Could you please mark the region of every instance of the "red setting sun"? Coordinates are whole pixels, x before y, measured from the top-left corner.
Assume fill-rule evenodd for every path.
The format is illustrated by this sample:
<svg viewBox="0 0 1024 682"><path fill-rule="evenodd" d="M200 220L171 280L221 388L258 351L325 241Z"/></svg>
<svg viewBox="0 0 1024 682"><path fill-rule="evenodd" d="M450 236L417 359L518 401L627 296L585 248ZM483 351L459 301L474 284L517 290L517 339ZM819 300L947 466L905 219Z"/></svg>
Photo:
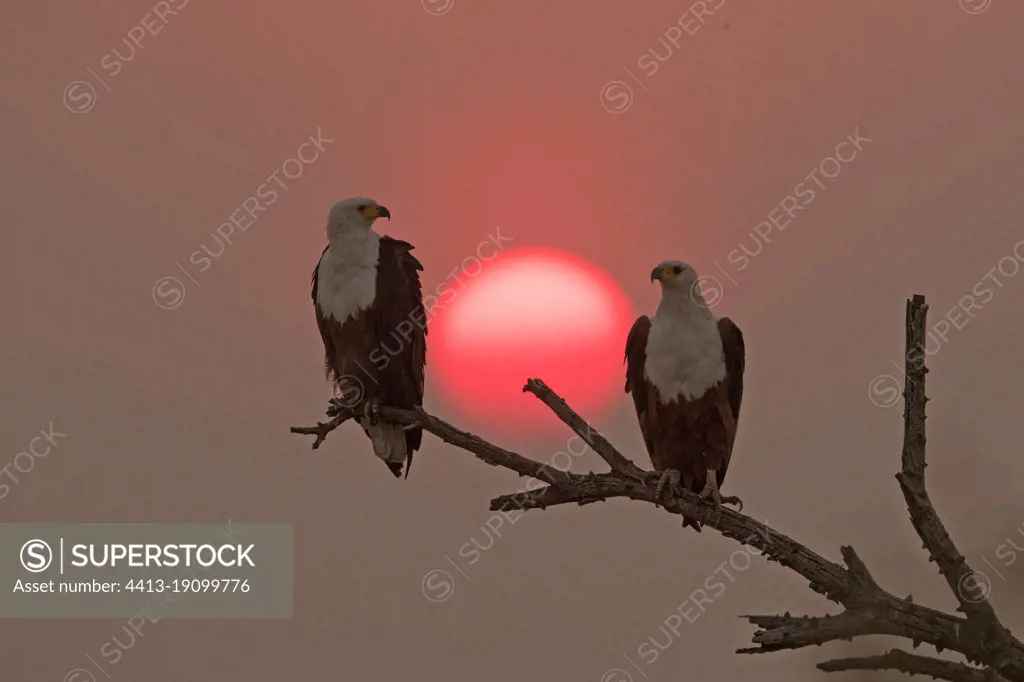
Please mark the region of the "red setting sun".
<svg viewBox="0 0 1024 682"><path fill-rule="evenodd" d="M633 320L631 305L616 283L597 267L573 255L548 249L520 249L503 252L477 277L468 280L432 319L428 344L428 382L440 387L445 399L467 417L516 429L558 428L560 423L534 396L521 392L527 378L541 378L586 417L605 409L622 394L624 378L623 355L626 335Z"/></svg>

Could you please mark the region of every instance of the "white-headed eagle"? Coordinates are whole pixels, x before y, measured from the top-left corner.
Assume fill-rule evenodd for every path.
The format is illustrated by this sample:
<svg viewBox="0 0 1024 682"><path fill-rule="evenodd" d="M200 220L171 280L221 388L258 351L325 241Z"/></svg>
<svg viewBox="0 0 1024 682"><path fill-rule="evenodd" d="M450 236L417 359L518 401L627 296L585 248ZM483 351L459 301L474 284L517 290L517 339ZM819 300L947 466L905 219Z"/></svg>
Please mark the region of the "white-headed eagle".
<svg viewBox="0 0 1024 682"><path fill-rule="evenodd" d="M375 453L398 478L404 466L407 479L413 455L421 446L422 430L389 423L379 417L380 405L411 410L423 404L427 325L419 277L422 266L412 254L412 244L375 233L371 228L377 217L391 218L389 210L370 198L352 198L336 203L329 212L327 229L328 243L312 275L312 295L318 327L324 344L326 375L341 393L340 402L350 408L371 441Z"/></svg>
<svg viewBox="0 0 1024 682"><path fill-rule="evenodd" d="M739 497L721 497L719 488L724 482L733 449L742 397L745 350L742 332L728 317L715 318L700 289L700 280L692 267L680 261L665 261L651 271L651 281L660 281L662 296L654 316L639 316L629 333L625 350L626 374L625 391L632 394L642 434L655 471L660 473L658 487L659 494L667 481L710 499L718 506L723 503L741 504ZM684 516L684 525L700 530L700 523Z"/></svg>

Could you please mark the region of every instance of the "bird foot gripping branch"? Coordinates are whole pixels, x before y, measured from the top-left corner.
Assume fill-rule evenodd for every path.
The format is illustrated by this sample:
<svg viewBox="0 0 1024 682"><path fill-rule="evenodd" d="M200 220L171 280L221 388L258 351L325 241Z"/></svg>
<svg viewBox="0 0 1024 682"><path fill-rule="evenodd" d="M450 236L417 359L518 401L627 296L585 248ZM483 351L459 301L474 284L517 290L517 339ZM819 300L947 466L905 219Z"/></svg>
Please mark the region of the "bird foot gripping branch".
<svg viewBox="0 0 1024 682"><path fill-rule="evenodd" d="M655 489L654 498L655 504L657 507L667 487L670 490L676 491L680 489L681 481L681 476L680 472L674 469L669 469L664 471L656 471L648 472L647 479L655 484Z"/></svg>
<svg viewBox="0 0 1024 682"><path fill-rule="evenodd" d="M706 483L703 489L699 494L700 498L706 500L710 498L716 509L720 509L723 504L733 505L738 507L737 511L742 512L743 504L740 498L736 496L722 496L717 485L717 471L713 469L708 469L706 475Z"/></svg>

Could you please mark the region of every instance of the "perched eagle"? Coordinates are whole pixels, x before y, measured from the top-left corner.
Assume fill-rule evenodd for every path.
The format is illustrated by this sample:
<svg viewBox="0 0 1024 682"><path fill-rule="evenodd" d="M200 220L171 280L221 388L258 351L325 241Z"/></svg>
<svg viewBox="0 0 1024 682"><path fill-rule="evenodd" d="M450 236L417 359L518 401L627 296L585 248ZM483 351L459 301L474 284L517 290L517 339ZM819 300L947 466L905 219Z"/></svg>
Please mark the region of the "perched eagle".
<svg viewBox="0 0 1024 682"><path fill-rule="evenodd" d="M735 439L743 389L745 351L742 331L728 318L715 318L700 289L698 276L691 266L679 261L665 261L651 271L651 281L659 281L662 289L661 300L653 317L642 316L637 319L628 335L625 352L626 372L625 392L632 394L642 434L655 471L660 473L658 491L669 481L714 502L716 507L723 503L742 504L737 497L722 497L718 488L724 483ZM700 523L684 516L684 525L700 530Z"/></svg>
<svg viewBox="0 0 1024 682"><path fill-rule="evenodd" d="M371 228L377 217L391 218L389 210L370 198L349 198L334 205L329 212L327 229L328 243L312 275L312 293L317 323L324 344L326 375L341 393L341 402L351 409L372 443L375 454L384 461L395 477L400 477L404 463L407 479L413 455L421 445L422 429L387 423L378 416L380 405L410 410L423 404L427 325L418 272L424 268L412 254L412 244L375 233Z"/></svg>

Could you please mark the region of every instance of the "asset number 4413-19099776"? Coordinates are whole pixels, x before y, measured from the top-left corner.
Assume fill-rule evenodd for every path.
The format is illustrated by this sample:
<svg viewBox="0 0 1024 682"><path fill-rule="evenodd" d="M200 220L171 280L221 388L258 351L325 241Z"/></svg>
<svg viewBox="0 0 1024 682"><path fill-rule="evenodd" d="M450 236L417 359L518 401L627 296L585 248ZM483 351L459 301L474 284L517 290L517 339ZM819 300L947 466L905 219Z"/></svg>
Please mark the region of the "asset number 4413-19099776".
<svg viewBox="0 0 1024 682"><path fill-rule="evenodd" d="M198 579L194 578L169 580L157 579L140 579L128 581L124 589L133 592L161 593L166 592L176 593L193 592L197 593L202 592L240 592L247 593L251 589L247 579Z"/></svg>

